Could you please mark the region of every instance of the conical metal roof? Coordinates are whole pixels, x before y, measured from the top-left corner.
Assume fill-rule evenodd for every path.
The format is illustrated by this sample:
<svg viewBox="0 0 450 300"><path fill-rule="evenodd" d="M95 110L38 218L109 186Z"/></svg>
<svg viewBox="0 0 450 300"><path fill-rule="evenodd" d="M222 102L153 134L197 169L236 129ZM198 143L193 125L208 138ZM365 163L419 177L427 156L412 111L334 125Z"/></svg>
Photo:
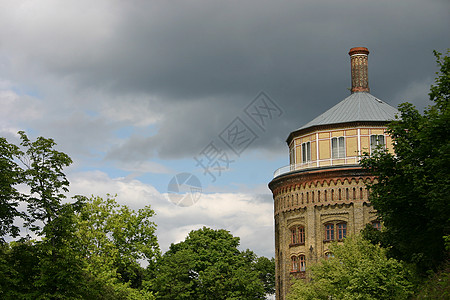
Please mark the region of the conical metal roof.
<svg viewBox="0 0 450 300"><path fill-rule="evenodd" d="M367 92L355 92L340 102L336 105L314 119L298 129L296 131L315 126L353 122L362 121L390 121L394 119L396 114L400 115L398 110Z"/></svg>

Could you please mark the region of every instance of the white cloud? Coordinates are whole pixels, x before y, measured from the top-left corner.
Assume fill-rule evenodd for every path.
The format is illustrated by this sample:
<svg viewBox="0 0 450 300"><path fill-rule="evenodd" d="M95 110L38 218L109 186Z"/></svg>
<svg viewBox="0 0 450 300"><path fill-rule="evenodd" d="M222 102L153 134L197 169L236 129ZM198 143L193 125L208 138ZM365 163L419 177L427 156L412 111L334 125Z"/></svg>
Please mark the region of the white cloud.
<svg viewBox="0 0 450 300"><path fill-rule="evenodd" d="M189 232L205 226L216 229L228 229L232 234L241 238L241 249L249 248L259 255L273 256L273 204L259 201L253 194L231 193L203 194L199 201L194 205L189 207L179 207L168 201L167 195L159 193L154 187L136 180L128 180L121 178L111 178L106 173L99 171L92 171L69 174L71 183L70 189L71 194L76 194L105 196L107 194L117 194L117 199L119 203L127 205L135 210L151 204L152 209L156 211L155 221L158 226L157 235L162 250L166 251L171 243L183 241Z"/></svg>
<svg viewBox="0 0 450 300"><path fill-rule="evenodd" d="M4 81L0 83L0 101L1 105L0 114L0 131L2 134L7 136L16 135L18 131L24 129L19 125L24 123L25 121L34 120L41 118L43 114L43 110L38 99L25 95L22 96L13 91L10 85ZM2 89L3 86L6 89Z"/></svg>

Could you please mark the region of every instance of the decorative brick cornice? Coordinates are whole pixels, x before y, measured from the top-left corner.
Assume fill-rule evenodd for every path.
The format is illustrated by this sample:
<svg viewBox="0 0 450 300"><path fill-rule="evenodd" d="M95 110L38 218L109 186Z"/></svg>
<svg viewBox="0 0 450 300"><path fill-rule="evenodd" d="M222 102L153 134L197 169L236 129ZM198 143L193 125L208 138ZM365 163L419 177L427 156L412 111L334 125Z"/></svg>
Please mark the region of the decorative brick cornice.
<svg viewBox="0 0 450 300"><path fill-rule="evenodd" d="M287 192L295 190L301 187L305 188L308 184L309 187L313 186L315 187L319 185L323 186L325 182L329 185L333 182L336 186L340 180L341 183L346 181L351 182L354 180L358 182L361 180L372 183L376 177L360 167L350 167L348 168L324 169L295 173L289 173L275 178L269 183L269 187L274 195L275 196L281 192Z"/></svg>

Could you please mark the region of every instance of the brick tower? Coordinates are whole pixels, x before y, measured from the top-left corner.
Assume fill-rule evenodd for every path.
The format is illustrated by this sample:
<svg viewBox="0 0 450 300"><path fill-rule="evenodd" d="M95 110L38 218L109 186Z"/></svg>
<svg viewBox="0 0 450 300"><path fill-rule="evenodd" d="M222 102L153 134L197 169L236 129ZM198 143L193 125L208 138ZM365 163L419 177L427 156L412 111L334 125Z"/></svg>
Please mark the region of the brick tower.
<svg viewBox="0 0 450 300"><path fill-rule="evenodd" d="M351 95L305 125L290 133L286 141L289 148L290 165L280 168L274 172L274 178L269 184L274 200L276 283L276 300L284 300L289 288L291 277L306 278L308 266L331 254L328 249L331 241L341 241L346 235L358 233L367 223L371 223L376 227L380 226L375 212L368 200L368 193L365 183L373 181L374 177L362 169L359 165L360 156L365 152L371 153L380 144L392 152L391 139L385 132L387 123L394 118L399 111L370 94L368 79L368 49L363 47L351 48L349 53L351 62Z"/></svg>

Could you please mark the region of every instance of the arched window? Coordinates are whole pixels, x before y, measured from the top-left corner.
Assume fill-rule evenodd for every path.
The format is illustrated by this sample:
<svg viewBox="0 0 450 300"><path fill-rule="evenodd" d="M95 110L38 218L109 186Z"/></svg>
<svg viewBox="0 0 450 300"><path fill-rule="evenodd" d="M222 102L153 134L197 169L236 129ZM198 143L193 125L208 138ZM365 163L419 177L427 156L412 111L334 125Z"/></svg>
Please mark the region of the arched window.
<svg viewBox="0 0 450 300"><path fill-rule="evenodd" d="M325 241L330 241L334 240L334 224L333 224L330 223L325 225Z"/></svg>
<svg viewBox="0 0 450 300"><path fill-rule="evenodd" d="M346 237L347 223L344 222L342 223L337 224L337 234L338 240L341 240L345 238Z"/></svg>
<svg viewBox="0 0 450 300"><path fill-rule="evenodd" d="M291 257L291 272L305 272L306 270L306 264L305 255L302 255L296 256L295 255Z"/></svg>
<svg viewBox="0 0 450 300"><path fill-rule="evenodd" d="M337 222L330 222L325 224L324 227L325 232L324 239L325 242L330 241L339 240L337 241L343 240L346 236L347 227L347 223L345 222L335 221Z"/></svg>
<svg viewBox="0 0 450 300"><path fill-rule="evenodd" d="M302 226L296 226L291 228L291 245L303 245L305 242L305 228Z"/></svg>
<svg viewBox="0 0 450 300"><path fill-rule="evenodd" d="M291 259L291 272L298 272L299 270L299 258L296 256L292 256Z"/></svg>
<svg viewBox="0 0 450 300"><path fill-rule="evenodd" d="M307 271L306 270L306 263L305 256L303 255L301 255L297 258L299 258L300 271L303 272Z"/></svg>

